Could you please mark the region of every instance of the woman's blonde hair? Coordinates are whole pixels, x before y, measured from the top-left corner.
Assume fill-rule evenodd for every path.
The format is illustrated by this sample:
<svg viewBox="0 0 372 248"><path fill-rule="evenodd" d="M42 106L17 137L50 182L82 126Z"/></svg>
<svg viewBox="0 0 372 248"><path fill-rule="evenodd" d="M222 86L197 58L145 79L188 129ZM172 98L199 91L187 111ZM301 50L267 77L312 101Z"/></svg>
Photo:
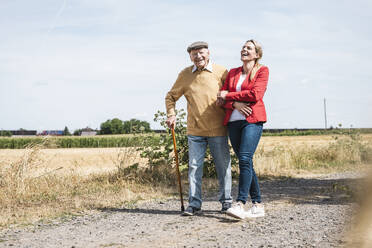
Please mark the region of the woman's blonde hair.
<svg viewBox="0 0 372 248"><path fill-rule="evenodd" d="M258 58L256 60L256 64L258 64L258 61L262 58L263 54L262 46L256 41L252 39L248 40L244 43L246 43L250 42L254 44L256 52L258 56Z"/></svg>
<svg viewBox="0 0 372 248"><path fill-rule="evenodd" d="M258 57L255 62L255 64L250 75L250 80L254 80L253 79L257 72L260 68L262 65L257 62L262 58L263 54L262 46L256 41L252 39L245 41L245 44L249 42L253 43L255 47L256 55L257 53Z"/></svg>

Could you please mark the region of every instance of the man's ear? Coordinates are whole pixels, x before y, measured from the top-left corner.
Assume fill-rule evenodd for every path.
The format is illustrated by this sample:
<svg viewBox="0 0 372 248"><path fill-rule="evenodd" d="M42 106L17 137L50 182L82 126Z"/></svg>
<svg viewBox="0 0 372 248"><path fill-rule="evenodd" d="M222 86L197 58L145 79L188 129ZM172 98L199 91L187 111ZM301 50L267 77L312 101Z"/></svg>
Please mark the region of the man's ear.
<svg viewBox="0 0 372 248"><path fill-rule="evenodd" d="M191 53L189 53L189 56L192 63L193 61L191 55Z"/></svg>

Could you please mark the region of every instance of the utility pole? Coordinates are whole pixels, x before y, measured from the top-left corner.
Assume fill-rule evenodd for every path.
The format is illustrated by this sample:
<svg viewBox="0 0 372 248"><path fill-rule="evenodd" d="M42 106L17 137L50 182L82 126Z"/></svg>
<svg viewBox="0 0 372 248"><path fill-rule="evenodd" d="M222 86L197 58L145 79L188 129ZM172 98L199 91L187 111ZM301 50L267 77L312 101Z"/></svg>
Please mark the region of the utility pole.
<svg viewBox="0 0 372 248"><path fill-rule="evenodd" d="M327 121L326 106L326 98L324 98L324 109L325 123L325 129L327 129Z"/></svg>

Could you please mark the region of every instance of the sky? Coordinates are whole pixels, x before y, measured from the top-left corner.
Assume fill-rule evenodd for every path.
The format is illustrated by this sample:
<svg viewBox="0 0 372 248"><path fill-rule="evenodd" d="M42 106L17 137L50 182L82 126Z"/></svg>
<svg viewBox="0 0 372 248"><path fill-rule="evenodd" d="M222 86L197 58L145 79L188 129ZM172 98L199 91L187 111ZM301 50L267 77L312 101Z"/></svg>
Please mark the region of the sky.
<svg viewBox="0 0 372 248"><path fill-rule="evenodd" d="M253 38L263 45L263 56L261 63L269 67L270 73L268 86L264 99L267 111L268 121L263 128L325 128L324 99L326 99L327 127L336 126L361 128L372 127L372 85L372 32L370 26L372 22L372 0L339 1L265 0L261 1L183 0L138 0L134 1L118 0L0 0L0 130L15 130L21 128L33 130L63 129L66 125L70 131L84 127L99 128L101 123L109 119L118 118L124 121L133 118L148 121L154 130L162 127L152 119L158 110L165 111L164 98L182 69L192 64L185 48L191 43L200 40L208 42L212 61L229 69L241 66L240 51L245 41ZM186 101L183 96L177 103L177 109L186 108Z"/></svg>

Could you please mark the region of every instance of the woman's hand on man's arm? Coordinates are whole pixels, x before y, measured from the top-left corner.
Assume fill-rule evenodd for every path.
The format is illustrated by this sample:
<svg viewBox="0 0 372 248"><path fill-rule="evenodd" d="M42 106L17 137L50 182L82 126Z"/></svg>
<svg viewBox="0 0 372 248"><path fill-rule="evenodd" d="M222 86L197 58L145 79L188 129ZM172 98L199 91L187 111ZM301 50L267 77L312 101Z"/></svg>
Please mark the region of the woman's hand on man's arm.
<svg viewBox="0 0 372 248"><path fill-rule="evenodd" d="M227 93L230 93L226 90L222 90L218 92L217 97L218 98L223 99L221 100L225 100Z"/></svg>
<svg viewBox="0 0 372 248"><path fill-rule="evenodd" d="M227 90L222 90L218 92L217 95L217 100L216 102L217 106L224 106L226 102L225 99L225 97L228 92Z"/></svg>
<svg viewBox="0 0 372 248"><path fill-rule="evenodd" d="M218 97L217 96L216 104L217 106L222 107L225 103L225 102L222 98Z"/></svg>
<svg viewBox="0 0 372 248"><path fill-rule="evenodd" d="M228 92L227 90L222 90L218 92L217 95L217 100L216 102L217 106L224 106L225 102L225 97Z"/></svg>

